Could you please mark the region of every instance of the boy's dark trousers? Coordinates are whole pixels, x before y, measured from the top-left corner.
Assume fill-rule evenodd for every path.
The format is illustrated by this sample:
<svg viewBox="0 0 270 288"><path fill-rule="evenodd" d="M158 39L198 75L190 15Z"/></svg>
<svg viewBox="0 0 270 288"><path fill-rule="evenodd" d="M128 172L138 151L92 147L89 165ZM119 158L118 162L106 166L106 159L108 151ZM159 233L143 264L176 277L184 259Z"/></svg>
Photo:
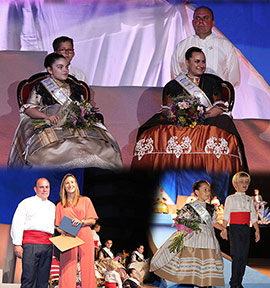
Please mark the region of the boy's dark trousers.
<svg viewBox="0 0 270 288"><path fill-rule="evenodd" d="M250 242L250 227L245 224L230 224L229 229L230 246L232 261L232 273L231 277L230 282L231 287L242 287L241 285L248 259L249 248Z"/></svg>

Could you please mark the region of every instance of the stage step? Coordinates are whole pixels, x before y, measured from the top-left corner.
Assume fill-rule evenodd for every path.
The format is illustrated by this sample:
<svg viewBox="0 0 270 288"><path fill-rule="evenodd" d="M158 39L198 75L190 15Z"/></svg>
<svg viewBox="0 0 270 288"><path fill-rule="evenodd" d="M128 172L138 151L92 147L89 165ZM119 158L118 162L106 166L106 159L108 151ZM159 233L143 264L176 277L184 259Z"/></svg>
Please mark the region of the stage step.
<svg viewBox="0 0 270 288"><path fill-rule="evenodd" d="M20 284L16 283L2 283L3 275L3 271L4 270L0 269L0 288L20 288Z"/></svg>

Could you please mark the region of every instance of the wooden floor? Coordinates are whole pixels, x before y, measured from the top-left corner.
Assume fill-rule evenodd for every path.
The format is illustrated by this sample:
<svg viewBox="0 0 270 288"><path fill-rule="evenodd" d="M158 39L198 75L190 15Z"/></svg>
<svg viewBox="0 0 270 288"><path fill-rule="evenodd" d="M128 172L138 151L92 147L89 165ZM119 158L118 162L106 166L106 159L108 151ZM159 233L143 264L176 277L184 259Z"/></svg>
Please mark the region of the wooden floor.
<svg viewBox="0 0 270 288"><path fill-rule="evenodd" d="M251 258L249 259L248 260L248 266L249 266L254 269L265 275L270 278L270 259L268 258Z"/></svg>

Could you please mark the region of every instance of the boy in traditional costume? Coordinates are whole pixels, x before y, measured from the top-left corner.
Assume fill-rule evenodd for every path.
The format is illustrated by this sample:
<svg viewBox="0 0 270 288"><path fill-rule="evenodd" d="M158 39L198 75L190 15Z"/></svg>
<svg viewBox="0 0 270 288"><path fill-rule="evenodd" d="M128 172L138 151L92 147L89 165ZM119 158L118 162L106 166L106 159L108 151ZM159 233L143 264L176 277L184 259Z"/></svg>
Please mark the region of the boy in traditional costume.
<svg viewBox="0 0 270 288"><path fill-rule="evenodd" d="M260 241L260 233L255 209L252 197L245 194L249 186L251 179L249 174L241 171L237 173L233 176L232 182L235 189L236 193L227 197L225 203L223 219L223 225L226 227L229 223L229 234L232 263L232 273L230 281L230 286L233 288L239 288L243 287L241 283L244 275L248 258L250 233L250 223L255 227L255 242Z"/></svg>

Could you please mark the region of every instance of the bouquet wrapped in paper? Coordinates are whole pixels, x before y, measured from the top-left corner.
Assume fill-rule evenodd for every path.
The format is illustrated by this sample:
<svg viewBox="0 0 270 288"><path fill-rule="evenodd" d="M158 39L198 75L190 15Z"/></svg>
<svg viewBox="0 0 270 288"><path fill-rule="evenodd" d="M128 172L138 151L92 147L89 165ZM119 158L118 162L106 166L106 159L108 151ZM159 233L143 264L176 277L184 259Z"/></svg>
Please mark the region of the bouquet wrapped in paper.
<svg viewBox="0 0 270 288"><path fill-rule="evenodd" d="M172 220L174 220L174 224L172 224L176 227L177 231L176 236L173 241L169 246L169 251L172 253L178 252L182 253L182 251L184 247L184 237L189 234L193 232L197 233L201 231L201 228L199 227L200 219L199 215L197 214L189 204L187 204L181 209L177 209L177 216Z"/></svg>

